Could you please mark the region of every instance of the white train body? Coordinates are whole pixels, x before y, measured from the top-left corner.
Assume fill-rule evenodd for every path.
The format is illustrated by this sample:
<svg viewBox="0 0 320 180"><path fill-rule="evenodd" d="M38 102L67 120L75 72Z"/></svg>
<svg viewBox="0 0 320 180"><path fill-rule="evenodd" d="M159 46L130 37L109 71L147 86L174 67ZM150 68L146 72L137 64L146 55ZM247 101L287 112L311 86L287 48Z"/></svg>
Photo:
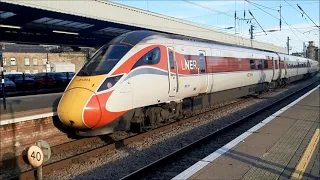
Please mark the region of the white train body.
<svg viewBox="0 0 320 180"><path fill-rule="evenodd" d="M79 129L100 129L109 125L116 121L111 130L106 133L114 132L114 126L118 126L121 117L130 111L127 119L137 119L137 109L141 113L141 109L159 105L182 102L188 99L202 97L207 95L206 100L201 99L201 104L239 97L254 93L261 87L267 88L298 80L317 73L319 69L318 62L309 59L281 54L225 45L176 39L170 36L140 31L128 33L108 44L107 48L98 50L97 55L93 56L92 62L88 62L72 81L66 90L59 105L58 112L60 118L63 123ZM69 101L73 96L67 93L71 90L75 93L77 88L85 88L91 91L82 96L88 98L79 104L81 112L72 112ZM99 51L104 51L100 58ZM114 44L114 49L108 50ZM130 120L125 120L127 126ZM111 56L116 60L109 60ZM108 62L111 67L105 66ZM145 32L149 35L142 36ZM106 62L102 61L107 57ZM103 69L103 65L107 70Z"/></svg>

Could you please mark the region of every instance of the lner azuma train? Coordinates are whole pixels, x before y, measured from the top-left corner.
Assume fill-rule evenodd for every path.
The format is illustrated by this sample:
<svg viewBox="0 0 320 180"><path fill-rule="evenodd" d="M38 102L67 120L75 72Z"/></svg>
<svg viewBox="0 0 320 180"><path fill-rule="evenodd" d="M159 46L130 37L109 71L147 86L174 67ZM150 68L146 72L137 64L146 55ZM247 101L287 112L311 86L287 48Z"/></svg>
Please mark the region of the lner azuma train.
<svg viewBox="0 0 320 180"><path fill-rule="evenodd" d="M139 130L150 128L173 119L180 119L188 115L195 108L201 108L222 101L236 98L278 87L303 78L310 78L319 72L318 62L310 59L271 52L267 52L248 48L230 46L209 42L183 40L171 35L148 31L134 31L119 36L100 48L95 53L70 82L59 103L57 112L62 123L76 129L79 136L92 136L112 133L118 131L127 131L136 126Z"/></svg>

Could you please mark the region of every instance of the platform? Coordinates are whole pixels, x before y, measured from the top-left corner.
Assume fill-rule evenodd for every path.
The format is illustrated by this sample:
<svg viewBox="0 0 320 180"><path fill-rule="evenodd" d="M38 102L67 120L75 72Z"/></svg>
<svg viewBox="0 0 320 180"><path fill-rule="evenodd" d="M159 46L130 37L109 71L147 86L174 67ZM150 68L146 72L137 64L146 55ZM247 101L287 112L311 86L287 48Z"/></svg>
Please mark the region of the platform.
<svg viewBox="0 0 320 180"><path fill-rule="evenodd" d="M229 143L192 166L172 179L320 179L319 174L319 164L320 160L319 147L319 121L320 107L319 109L320 95L319 86L287 106L283 108L265 120L241 135Z"/></svg>

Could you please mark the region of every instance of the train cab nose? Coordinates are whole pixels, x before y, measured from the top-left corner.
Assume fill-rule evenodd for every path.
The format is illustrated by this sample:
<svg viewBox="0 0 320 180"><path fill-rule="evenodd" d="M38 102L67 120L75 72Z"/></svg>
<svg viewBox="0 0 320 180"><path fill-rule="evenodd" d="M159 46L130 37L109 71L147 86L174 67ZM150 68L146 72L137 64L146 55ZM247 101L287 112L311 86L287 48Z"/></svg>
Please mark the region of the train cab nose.
<svg viewBox="0 0 320 180"><path fill-rule="evenodd" d="M65 92L64 96L60 100L57 111L60 121L68 126L80 129L84 129L93 128L100 121L101 117L101 110L99 101L94 92L87 89L81 88L74 88Z"/></svg>

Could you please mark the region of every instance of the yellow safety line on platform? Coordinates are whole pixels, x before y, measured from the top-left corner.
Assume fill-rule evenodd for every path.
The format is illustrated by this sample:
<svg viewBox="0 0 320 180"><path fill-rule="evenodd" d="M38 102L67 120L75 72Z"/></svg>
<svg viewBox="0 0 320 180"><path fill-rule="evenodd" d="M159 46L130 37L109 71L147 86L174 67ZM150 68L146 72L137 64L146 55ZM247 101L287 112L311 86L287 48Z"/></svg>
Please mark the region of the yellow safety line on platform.
<svg viewBox="0 0 320 180"><path fill-rule="evenodd" d="M300 179L302 178L305 171L308 165L315 150L317 144L319 140L320 132L319 134L320 130L319 127L314 134L304 153L297 166L296 167L295 171L292 176L291 179Z"/></svg>

